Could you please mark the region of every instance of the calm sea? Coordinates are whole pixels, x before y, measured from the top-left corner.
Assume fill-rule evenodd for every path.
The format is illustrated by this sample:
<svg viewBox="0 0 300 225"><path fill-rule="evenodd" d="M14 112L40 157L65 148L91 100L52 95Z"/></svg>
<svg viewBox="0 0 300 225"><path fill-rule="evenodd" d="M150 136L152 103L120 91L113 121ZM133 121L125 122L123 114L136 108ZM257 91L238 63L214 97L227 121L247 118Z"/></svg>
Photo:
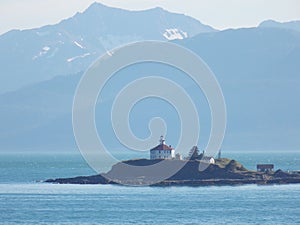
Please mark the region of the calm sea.
<svg viewBox="0 0 300 225"><path fill-rule="evenodd" d="M287 185L259 186L255 185L214 187L170 187L166 188L154 187L128 187L105 185L68 185L48 184L37 182L48 178L67 177L82 175L91 175L95 173L85 162L79 154L58 154L54 153L42 154L8 154L0 153L0 224L12 224L16 223L33 224L176 224L300 224L300 185ZM239 152L225 152L223 156L233 158L241 162L249 169L255 169L256 163L275 163L275 169L292 170L300 169L300 152Z"/></svg>

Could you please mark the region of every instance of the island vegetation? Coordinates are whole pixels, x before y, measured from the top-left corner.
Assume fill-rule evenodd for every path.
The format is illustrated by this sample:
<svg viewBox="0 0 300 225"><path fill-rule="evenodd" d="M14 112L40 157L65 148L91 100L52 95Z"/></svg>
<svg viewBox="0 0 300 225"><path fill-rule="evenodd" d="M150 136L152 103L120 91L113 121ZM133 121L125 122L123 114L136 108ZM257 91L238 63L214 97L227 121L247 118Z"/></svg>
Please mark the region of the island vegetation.
<svg viewBox="0 0 300 225"><path fill-rule="evenodd" d="M182 166L180 170L170 177L162 181L157 182L153 182L156 178L158 171L144 172L143 167L161 162L163 159L150 160L148 159L137 159L125 161L115 164L109 172L91 176L83 176L71 178L48 179L46 182L64 184L113 184L136 185L167 186L177 186L181 185L188 186L226 185L259 184L259 185L270 184L285 184L300 183L300 172L295 171L291 172L285 172L281 170L261 172L246 169L242 164L235 160L226 158L215 159L215 162L208 165L205 170L201 171L199 167L202 162L197 158L195 153L190 159L186 160L166 159L164 163L165 168L171 168L175 165L178 166ZM142 169L131 171L125 169L124 165L131 165L138 166Z"/></svg>

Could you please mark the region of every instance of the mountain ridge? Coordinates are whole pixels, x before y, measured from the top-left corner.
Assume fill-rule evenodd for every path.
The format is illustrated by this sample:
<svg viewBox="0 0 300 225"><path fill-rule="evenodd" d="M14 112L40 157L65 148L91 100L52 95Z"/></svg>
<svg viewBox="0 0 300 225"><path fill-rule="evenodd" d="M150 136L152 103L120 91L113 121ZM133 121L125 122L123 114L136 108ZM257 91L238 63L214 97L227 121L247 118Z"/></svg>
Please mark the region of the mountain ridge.
<svg viewBox="0 0 300 225"><path fill-rule="evenodd" d="M19 31L15 30L6 33L0 36L1 59L0 64L3 76L0 77L0 93L17 89L28 84L45 80L61 74L72 74L84 70L97 58L102 54L111 49L124 44L135 41L150 40L165 40L182 39L193 36L202 32L215 32L216 30L190 17L181 14L171 13L167 11L159 9L140 11L131 11L113 8L105 6L99 3L95 3L82 13L77 13L72 17L64 20L54 25L47 25L40 28Z"/></svg>
<svg viewBox="0 0 300 225"><path fill-rule="evenodd" d="M299 32L300 32L300 21L298 20L291 21L285 22L280 22L273 20L266 20L262 22L261 22L258 27L272 28L287 29L293 30Z"/></svg>
<svg viewBox="0 0 300 225"><path fill-rule="evenodd" d="M206 34L200 34L188 39L174 41L176 43L188 48L197 54L205 61L215 74L223 90L228 112L228 128L224 143L224 148L236 150L243 147L248 150L265 149L287 149L291 150L299 147L300 109L295 103L300 95L299 87L300 83L299 73L300 69L299 61L300 55L300 36L297 32L272 28L244 28L246 29L229 30ZM48 82L48 86L42 83L5 95L0 95L0 115L3 132L12 131L17 134L4 137L0 137L0 141L5 148L21 148L22 139L33 147L39 148L48 144L60 146L74 147L74 141L70 141L72 138L71 115L72 97L75 92L76 85L81 76L81 72L76 75L62 76ZM31 120L41 118L41 122L38 128L28 129L25 133L19 129L21 125L28 128ZM136 69L125 71L124 75L140 73L144 67L137 67ZM110 144L115 142L109 138L114 134L107 131L104 137ZM186 81L178 80L179 74L170 71L176 81L181 84ZM189 89L191 96L199 96L192 85ZM144 70L150 73L159 73L147 66ZM34 145L36 137L44 141L38 145ZM25 108L31 111L25 115L20 109ZM116 87L120 86L124 80L117 80ZM49 138L55 129L55 134L50 142ZM165 74L170 72L159 69L160 73ZM176 143L176 138L171 138L170 143ZM139 130L143 128L143 123L139 122ZM40 114L44 109L49 110L44 114ZM21 140L19 144L13 141L17 139ZM206 125L200 125L205 131ZM27 103L30 98L33 104ZM176 130L173 127L167 130ZM44 107L46 101L48 107ZM28 120L29 125L25 124Z"/></svg>
<svg viewBox="0 0 300 225"><path fill-rule="evenodd" d="M75 142L72 131L71 109L73 97L79 80L86 68L100 55L113 46L131 41L154 37L158 40L167 40L162 31L167 32L166 36L175 38L172 42L188 48L197 54L205 61L215 74L223 90L228 110L228 128L224 143L224 148L236 150L244 147L249 150L274 149L295 149L299 147L300 109L295 103L300 95L299 87L300 83L299 73L300 69L300 33L289 28L285 29L278 27L261 26L253 28L229 29L219 32L211 28L209 32L199 33L197 29L202 29L199 21L186 19L186 17L179 14L171 14L160 8L138 11L115 9L95 3L88 10L96 13L78 13L56 25L49 25L34 29L23 31L14 30L0 36L1 60L2 75L0 79L0 139L1 147L7 150L25 148L74 148ZM178 84L187 86L189 94L201 98L195 87L178 78L183 74L163 68L141 67L125 70L125 77L116 81L114 88L121 86L130 74L169 74L169 78L176 78ZM172 24L182 25L189 24L189 28L194 35L180 38L185 33L166 25L160 26L162 21L167 21ZM147 114L147 111L135 110L138 116L136 129L142 137L147 137L144 127L145 118L139 115ZM121 12L112 28L106 24L102 26L99 21L111 21L111 10ZM136 26L130 24L126 27L119 21L130 21L124 19L130 14L140 28L135 32ZM107 128L104 138L110 145L117 142L110 138L115 134ZM145 19L156 18L151 23L151 29L144 24L142 19L138 20L133 14ZM172 125L170 131L176 130L175 123L177 117L168 114L168 118ZM210 130L207 126L210 117L206 116L200 131ZM84 26L83 16L88 21L96 20L92 27ZM176 135L171 133L170 142L175 144L178 139ZM98 121L109 123L99 115ZM85 35L81 35L84 29L90 31ZM156 15L164 15L168 18L161 19ZM99 8L104 10L102 14L97 13ZM9 83L16 85L12 90ZM108 108L109 104L100 107ZM103 37L102 32L109 35ZM159 112L153 111L151 116ZM202 108L198 107L203 116ZM119 31L115 26L120 26ZM197 28L195 32L194 22Z"/></svg>

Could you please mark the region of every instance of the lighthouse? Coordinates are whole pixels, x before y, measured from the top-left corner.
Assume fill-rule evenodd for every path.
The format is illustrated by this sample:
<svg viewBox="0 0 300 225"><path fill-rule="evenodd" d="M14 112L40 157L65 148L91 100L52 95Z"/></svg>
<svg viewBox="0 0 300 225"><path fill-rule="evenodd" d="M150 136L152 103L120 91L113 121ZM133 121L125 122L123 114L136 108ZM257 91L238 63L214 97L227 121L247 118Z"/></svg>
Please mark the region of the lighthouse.
<svg viewBox="0 0 300 225"><path fill-rule="evenodd" d="M150 150L150 159L171 159L175 158L175 149L170 146L172 145L166 145L164 136L162 135L160 138L159 143L160 144Z"/></svg>

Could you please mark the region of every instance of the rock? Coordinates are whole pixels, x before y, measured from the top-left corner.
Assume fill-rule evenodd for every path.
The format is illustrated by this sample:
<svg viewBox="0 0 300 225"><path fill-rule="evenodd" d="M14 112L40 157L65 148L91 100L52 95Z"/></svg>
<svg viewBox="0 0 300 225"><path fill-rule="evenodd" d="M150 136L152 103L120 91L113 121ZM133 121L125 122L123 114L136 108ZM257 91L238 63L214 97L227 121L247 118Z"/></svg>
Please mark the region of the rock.
<svg viewBox="0 0 300 225"><path fill-rule="evenodd" d="M300 183L300 173L295 173L291 174L278 170L269 174L253 171L249 171L240 163L235 160L223 158L221 159L217 159L215 164L209 164L204 171L199 170L201 163L199 160L158 160L138 159L125 161L115 164L109 172L91 176L83 176L72 178L47 179L45 182L65 184L115 184L138 185L172 186L185 185L195 186L214 185L230 185L253 184L275 184ZM171 172L176 168L180 168L175 174L171 174L168 178L162 181L159 179L161 174ZM160 162L160 168L150 166Z"/></svg>

